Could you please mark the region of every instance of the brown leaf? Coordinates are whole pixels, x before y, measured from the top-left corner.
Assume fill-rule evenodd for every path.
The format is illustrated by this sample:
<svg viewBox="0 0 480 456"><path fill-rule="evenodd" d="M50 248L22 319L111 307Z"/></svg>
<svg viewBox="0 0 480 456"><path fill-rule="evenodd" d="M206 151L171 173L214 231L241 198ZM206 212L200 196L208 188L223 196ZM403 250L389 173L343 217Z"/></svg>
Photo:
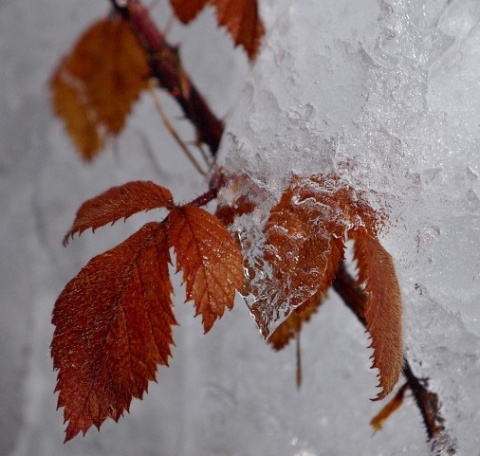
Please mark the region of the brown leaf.
<svg viewBox="0 0 480 456"><path fill-rule="evenodd" d="M145 55L127 23L115 15L114 17L98 21L88 28L78 40L70 54L62 60L51 79L50 84L54 112L64 121L67 131L84 160L90 160L96 156L109 137L118 135L124 126L126 118L142 90L146 88L150 71Z"/></svg>
<svg viewBox="0 0 480 456"><path fill-rule="evenodd" d="M63 239L64 246L67 243L69 238L90 228L94 231L97 228L109 223L113 223L121 218L125 219L138 212L159 208L169 208L173 207L173 198L171 192L167 189L149 181L132 181L120 186L111 188L100 195L83 203L77 212L75 220L72 227Z"/></svg>
<svg viewBox="0 0 480 456"><path fill-rule="evenodd" d="M217 18L220 25L226 27L234 40L235 44L243 46L247 53L250 60L254 60L259 50L261 40L265 32L263 24L258 13L258 9L257 0L212 0L213 5L217 8Z"/></svg>
<svg viewBox="0 0 480 456"><path fill-rule="evenodd" d="M255 203L249 200L248 196L242 195L231 205L227 205L219 206L215 212L215 216L226 226L232 225L236 217L243 215L252 213L256 207Z"/></svg>
<svg viewBox="0 0 480 456"><path fill-rule="evenodd" d="M227 28L234 41L235 45L241 45L246 51L250 60L254 60L258 52L261 40L265 32L261 18L259 17L257 0L171 0L171 3L177 17L184 23L190 22L203 8L206 4L210 3L216 8L218 24Z"/></svg>
<svg viewBox="0 0 480 456"><path fill-rule="evenodd" d="M265 261L271 266L273 281L262 283L265 298L278 304L288 301L291 307L298 307L314 296L319 296L328 289L332 282L344 251L343 227L338 221L333 209L321 200L321 196L304 191L304 181L295 181L283 194L278 204L272 209L265 227L266 238ZM258 306L263 306L263 300L259 299Z"/></svg>
<svg viewBox="0 0 480 456"><path fill-rule="evenodd" d="M370 424L374 430L374 432L381 430L385 421L402 405L405 393L409 385L406 382L399 390L397 393L380 411L371 421Z"/></svg>
<svg viewBox="0 0 480 456"><path fill-rule="evenodd" d="M290 341L300 333L303 325L309 321L312 316L318 310L323 298L316 295L314 297L301 306L295 309L292 312L282 324L278 326L268 340L275 350L279 351L289 344Z"/></svg>
<svg viewBox="0 0 480 456"><path fill-rule="evenodd" d="M235 291L241 289L244 278L242 264L242 256L238 246L224 226L217 218L203 209L193 206L186 206L172 209L169 218L169 244L174 247L176 253L177 271L183 270L183 281L186 285L187 301L193 299L197 315L201 314L205 332L209 331L216 319L222 316L226 307L232 309Z"/></svg>
<svg viewBox="0 0 480 456"><path fill-rule="evenodd" d="M201 10L205 7L209 0L170 0L171 5L177 17L182 23L187 24L194 19Z"/></svg>
<svg viewBox="0 0 480 456"><path fill-rule="evenodd" d="M365 228L360 227L348 233L355 241L354 253L358 264L359 274L358 283L364 284L365 292L367 298L365 316L367 329L371 336L371 346L374 350L372 368L379 368L379 385L382 389L374 400L379 400L385 397L393 388L397 382L403 368L402 312L401 295L399 285L396 276L393 261L388 252L384 249L376 238L368 234Z"/></svg>
<svg viewBox="0 0 480 456"><path fill-rule="evenodd" d="M219 206L216 208L215 216L220 219L225 226L230 227L234 222L236 218L244 215L251 214L257 207L257 205L251 196L256 193L257 188L254 188L252 180L246 174L234 175L230 175L222 168L220 174L223 180L222 189Z"/></svg>
<svg viewBox="0 0 480 456"><path fill-rule="evenodd" d="M168 359L171 354L170 347L173 343L171 326L176 324L171 302L172 286L168 274L169 253L164 224L152 223L146 225L120 245L94 258L69 282L56 301L52 321L55 327L51 350L55 369L59 370L56 390L60 392L58 402L58 407L64 407L65 421L69 422L66 431L66 442L81 432L85 433L94 424L97 428L109 417L117 421L129 407L132 397L141 398L148 387L148 381L155 380L157 364L168 365Z"/></svg>

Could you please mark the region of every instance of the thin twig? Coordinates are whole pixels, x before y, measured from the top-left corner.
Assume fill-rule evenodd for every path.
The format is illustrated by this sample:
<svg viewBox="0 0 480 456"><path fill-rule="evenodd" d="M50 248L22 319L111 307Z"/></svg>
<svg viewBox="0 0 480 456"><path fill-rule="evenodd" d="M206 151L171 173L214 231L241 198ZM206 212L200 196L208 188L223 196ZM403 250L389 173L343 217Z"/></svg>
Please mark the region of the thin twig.
<svg viewBox="0 0 480 456"><path fill-rule="evenodd" d="M212 169L215 163L214 164L214 160L212 160L212 157L207 154L202 146L202 142L200 138L198 138L194 145L195 145L200 152L205 161L210 169Z"/></svg>
<svg viewBox="0 0 480 456"><path fill-rule="evenodd" d="M301 333L302 332L298 331L296 337L296 385L299 390L302 384L302 376L303 378L302 371L301 350L301 343L300 339L301 337Z"/></svg>
<svg viewBox="0 0 480 456"><path fill-rule="evenodd" d="M169 16L163 30L163 35L166 37L168 37L175 22L175 16L173 12L169 15Z"/></svg>
<svg viewBox="0 0 480 456"><path fill-rule="evenodd" d="M159 99L155 91L157 85L149 84L149 90L153 100L154 106L164 125L167 130L171 135L192 164L195 168L202 176L206 176L208 174L200 166L190 151L176 131L163 110Z"/></svg>

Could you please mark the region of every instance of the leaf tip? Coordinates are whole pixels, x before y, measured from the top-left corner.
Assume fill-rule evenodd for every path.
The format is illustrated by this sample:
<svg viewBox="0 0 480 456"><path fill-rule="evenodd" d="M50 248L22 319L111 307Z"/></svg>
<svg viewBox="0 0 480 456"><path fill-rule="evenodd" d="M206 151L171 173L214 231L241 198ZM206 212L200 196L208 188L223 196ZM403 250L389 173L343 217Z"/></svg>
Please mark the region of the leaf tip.
<svg viewBox="0 0 480 456"><path fill-rule="evenodd" d="M65 431L65 438L63 443L65 444L71 440L79 433L80 429L77 428L73 426L71 422L68 425L66 430ZM85 432L87 431L84 431L83 435L85 435Z"/></svg>
<svg viewBox="0 0 480 456"><path fill-rule="evenodd" d="M69 231L64 237L62 241L62 243L63 247L67 247L68 244L71 239L73 239L73 233L72 235Z"/></svg>
<svg viewBox="0 0 480 456"><path fill-rule="evenodd" d="M374 434L382 429L384 423L402 404L404 399L405 393L408 387L408 381L399 389L397 393L377 414L370 422L371 427L373 428Z"/></svg>

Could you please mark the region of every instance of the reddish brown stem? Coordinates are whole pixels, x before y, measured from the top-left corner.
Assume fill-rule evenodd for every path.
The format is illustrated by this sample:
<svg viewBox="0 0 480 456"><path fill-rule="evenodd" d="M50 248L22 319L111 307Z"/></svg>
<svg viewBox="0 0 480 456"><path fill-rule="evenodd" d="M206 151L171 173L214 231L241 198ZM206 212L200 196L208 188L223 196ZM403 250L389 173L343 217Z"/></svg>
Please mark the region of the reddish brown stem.
<svg viewBox="0 0 480 456"><path fill-rule="evenodd" d="M186 117L190 120L195 127L200 141L207 144L213 157L216 155L224 128L224 122L215 116L183 68L178 51L178 48L169 44L150 16L149 11L139 0L129 0L126 6L122 6L115 0L110 0L116 12L127 21L147 54L153 76L158 80L160 87L167 91L177 101Z"/></svg>
<svg viewBox="0 0 480 456"><path fill-rule="evenodd" d="M445 454L455 454L455 449L445 429L444 422L445 421L440 412L441 404L437 394L429 390L427 381L416 377L406 357L404 357L404 365L403 372L423 419L428 437L433 443L433 447L441 446L448 452ZM333 287L345 303L352 311L363 325L366 327L365 315L366 297L362 290L356 285L355 281L349 274L345 268L344 264L341 264L333 283Z"/></svg>
<svg viewBox="0 0 480 456"><path fill-rule="evenodd" d="M201 195L187 204L200 207L206 205L217 198L219 190L224 186L225 182L225 177L221 169L219 169L210 183L210 189L206 192Z"/></svg>

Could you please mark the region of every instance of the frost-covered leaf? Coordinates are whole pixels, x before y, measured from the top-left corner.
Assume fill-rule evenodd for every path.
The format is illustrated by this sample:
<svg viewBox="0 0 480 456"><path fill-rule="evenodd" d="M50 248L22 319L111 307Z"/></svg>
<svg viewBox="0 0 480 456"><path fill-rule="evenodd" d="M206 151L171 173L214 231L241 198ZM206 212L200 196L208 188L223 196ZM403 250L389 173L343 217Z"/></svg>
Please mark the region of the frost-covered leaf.
<svg viewBox="0 0 480 456"><path fill-rule="evenodd" d="M382 389L375 399L378 400L384 398L393 388L397 382L403 367L402 311L401 296L392 258L375 237L370 236L364 228L359 228L350 234L355 242L355 257L357 261L359 272L358 284L364 284L364 288L367 299L365 314L367 329L371 336L371 346L374 350L372 367L379 369L379 385Z"/></svg>
<svg viewBox="0 0 480 456"><path fill-rule="evenodd" d="M318 310L323 298L316 295L300 307L293 310L292 312L282 324L277 327L271 336L268 341L276 351L283 349L295 337L300 333L303 325L309 321L312 316Z"/></svg>
<svg viewBox="0 0 480 456"><path fill-rule="evenodd" d="M287 303L291 309L302 305L315 296L319 296L328 289L334 279L335 273L342 258L344 249L343 227L338 218L338 213L342 213L340 209L329 205L310 189L306 188L304 180L294 179L291 184L284 192L278 204L272 208L265 226L266 248L258 267L271 272L262 280L256 281L249 286L248 292L254 296L255 300L251 308L261 326L266 323L262 319L270 307L281 308ZM255 275L260 271L254 271Z"/></svg>
<svg viewBox="0 0 480 456"><path fill-rule="evenodd" d="M259 16L257 0L171 0L171 3L177 17L184 23L189 23L208 3L216 8L218 24L227 28L236 45L241 45L246 51L250 60L255 59L259 49L261 40L265 32L261 18Z"/></svg>
<svg viewBox="0 0 480 456"><path fill-rule="evenodd" d="M380 244L377 237L377 227L384 222L385 215L374 211L361 191L357 191L334 175L324 176L313 175L307 178L294 176L278 202L271 210L263 229L263 238L256 242L243 241L242 246L255 249L255 254L245 251L245 265L249 278L244 290L249 307L264 337L270 337L270 342L277 348L284 346L299 330L303 320L293 313L298 308L318 299L331 285L343 257L346 239L350 238L355 241L355 254L359 270L359 283L363 285L367 299L365 317L372 340L374 355L373 367L378 368L381 392L376 399L382 399L395 386L401 372L403 359L401 308L400 292L391 257ZM232 214L223 208L226 220L231 220L236 214L235 202L240 200L241 195L232 201ZM281 326L270 336L278 320ZM264 248L258 248L263 241Z"/></svg>
<svg viewBox="0 0 480 456"><path fill-rule="evenodd" d="M244 174L238 175L226 175L225 170L222 170L223 177L227 184L222 190L222 194L220 198L220 203L215 213L216 217L220 219L225 226L230 227L234 222L236 218L245 215L250 214L257 208L257 204L252 198L253 191L251 186L252 182L248 176Z"/></svg>
<svg viewBox="0 0 480 456"><path fill-rule="evenodd" d="M97 228L109 223L113 223L121 218L125 219L138 212L142 211L146 211L157 208L169 208L173 206L173 198L171 192L167 189L149 181L132 181L120 186L110 188L109 190L83 203L77 212L73 225L64 238L64 244L77 233L81 234L85 230L90 228L94 231Z"/></svg>
<svg viewBox="0 0 480 456"><path fill-rule="evenodd" d="M216 319L222 316L226 307L231 309L233 305L235 290L241 290L244 279L241 253L238 246L219 219L201 208L187 205L183 207L175 208L171 211L168 221L169 227L169 243L175 249L177 265L177 271L183 271L183 281L186 285L187 300L193 300L197 315L201 314L205 332L209 331Z"/></svg>
<svg viewBox="0 0 480 456"><path fill-rule="evenodd" d="M67 131L83 159L89 161L97 155L109 137L118 135L124 126L127 116L142 90L146 88L150 71L145 55L127 23L116 15L96 22L84 32L71 51L60 63L50 81L53 110L64 121Z"/></svg>
<svg viewBox="0 0 480 456"><path fill-rule="evenodd" d="M58 371L58 381L56 390L60 392L57 406L64 407L65 421L69 421L65 440L70 440L80 432L85 433L94 424L98 429L106 418L117 420L129 409L132 397L141 398L148 387L148 381L155 380L157 364L168 365L170 347L173 343L171 326L176 324L171 302L172 286L168 274L169 252L164 225L152 222L146 225L120 245L92 259L66 286L56 301L52 321L55 327L51 350L54 366Z"/></svg>
<svg viewBox="0 0 480 456"><path fill-rule="evenodd" d="M223 205L218 207L215 213L216 217L226 226L232 225L236 217L247 214L250 214L256 207L254 203L247 198L249 197L245 195L241 195L233 204L229 205Z"/></svg>

